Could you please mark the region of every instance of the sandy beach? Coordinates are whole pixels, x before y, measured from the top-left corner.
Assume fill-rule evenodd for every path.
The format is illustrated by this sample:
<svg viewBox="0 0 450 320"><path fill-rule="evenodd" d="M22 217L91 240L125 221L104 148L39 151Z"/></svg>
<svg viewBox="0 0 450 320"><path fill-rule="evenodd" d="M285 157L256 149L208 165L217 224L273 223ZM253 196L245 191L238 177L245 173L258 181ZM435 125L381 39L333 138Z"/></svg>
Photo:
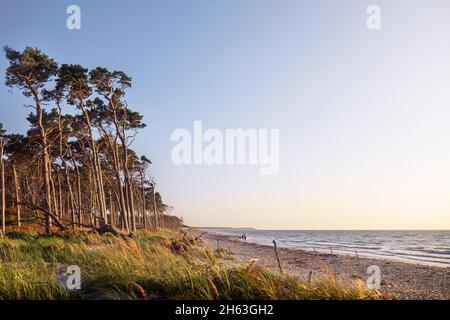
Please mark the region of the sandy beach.
<svg viewBox="0 0 450 320"><path fill-rule="evenodd" d="M311 278L324 277L330 274L341 278L348 283L359 279L366 281L367 277L366 273L368 266L375 265L380 267L382 273L381 292L390 294L399 299L433 299L446 300L450 299L450 268L425 266L408 263L378 259L371 259L355 255L331 254L308 252L298 249L278 248L279 255L284 272L297 276L307 281L311 272ZM253 258L260 265L278 272L278 266L273 247L251 243L240 239L236 236L220 235L203 230L192 231L203 240L213 250L219 248L228 249L234 258L226 263L249 263Z"/></svg>

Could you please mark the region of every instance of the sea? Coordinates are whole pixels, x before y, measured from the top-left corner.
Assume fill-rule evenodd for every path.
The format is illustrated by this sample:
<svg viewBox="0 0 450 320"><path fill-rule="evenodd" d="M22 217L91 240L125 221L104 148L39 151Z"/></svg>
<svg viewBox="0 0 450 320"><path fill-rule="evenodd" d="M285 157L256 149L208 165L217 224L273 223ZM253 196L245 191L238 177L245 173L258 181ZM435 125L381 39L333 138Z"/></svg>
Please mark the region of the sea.
<svg viewBox="0 0 450 320"><path fill-rule="evenodd" d="M246 235L248 242L273 246L272 240L276 240L278 247L281 247L326 253L357 255L363 257L375 258L442 267L450 267L450 230L442 231L415 231L411 230L405 231L334 231L270 230L248 229L218 228L208 228L208 231L220 234L237 236Z"/></svg>

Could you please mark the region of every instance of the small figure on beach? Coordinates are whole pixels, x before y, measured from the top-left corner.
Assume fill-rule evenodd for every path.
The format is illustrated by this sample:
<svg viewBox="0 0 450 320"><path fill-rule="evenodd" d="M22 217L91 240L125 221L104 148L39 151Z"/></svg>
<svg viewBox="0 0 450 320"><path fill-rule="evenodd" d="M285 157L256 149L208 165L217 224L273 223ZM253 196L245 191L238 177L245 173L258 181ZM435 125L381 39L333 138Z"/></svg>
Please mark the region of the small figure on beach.
<svg viewBox="0 0 450 320"><path fill-rule="evenodd" d="M246 234L243 234L240 238L242 239L240 240L246 241L247 239L247 238Z"/></svg>

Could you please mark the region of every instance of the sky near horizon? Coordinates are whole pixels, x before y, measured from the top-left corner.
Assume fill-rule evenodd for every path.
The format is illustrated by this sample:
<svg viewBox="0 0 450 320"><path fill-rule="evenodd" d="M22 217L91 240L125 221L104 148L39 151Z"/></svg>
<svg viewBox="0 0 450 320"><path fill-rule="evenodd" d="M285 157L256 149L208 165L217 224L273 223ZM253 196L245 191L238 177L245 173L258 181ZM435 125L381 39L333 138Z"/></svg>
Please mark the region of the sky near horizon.
<svg viewBox="0 0 450 320"><path fill-rule="evenodd" d="M90 68L100 66L123 71L133 77L133 86L128 93L128 103L143 115L148 126L137 137L134 146L137 151L150 157L153 162L150 171L155 177L165 202L175 207L172 213L183 217L186 224L195 226L250 227L267 229L450 229L450 2L446 0L343 0L339 1L261 0L80 1L44 1L0 0L0 45L22 50L27 46L38 47L60 63L78 63ZM279 172L271 176L260 175L258 166L176 165L171 161L171 133L180 127L192 131L195 120L202 120L204 128L280 129ZM9 132L26 132L27 99L17 91L11 92L1 81L0 87L0 120ZM81 30L66 29L66 8L72 3L81 7ZM374 4L381 8L381 30L368 30L366 8ZM8 63L2 55L0 59L2 79Z"/></svg>

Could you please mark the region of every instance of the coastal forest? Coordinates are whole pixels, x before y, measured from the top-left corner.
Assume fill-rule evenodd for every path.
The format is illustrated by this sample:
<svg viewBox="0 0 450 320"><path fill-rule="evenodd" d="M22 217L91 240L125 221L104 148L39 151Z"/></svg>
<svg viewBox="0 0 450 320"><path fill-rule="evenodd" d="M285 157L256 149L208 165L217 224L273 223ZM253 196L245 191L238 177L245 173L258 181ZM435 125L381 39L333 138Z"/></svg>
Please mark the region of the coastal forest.
<svg viewBox="0 0 450 320"><path fill-rule="evenodd" d="M156 191L155 179L148 173L151 162L147 156L139 154L131 148L139 130L146 126L140 113L136 112L127 102L126 95L132 84L132 78L122 71L112 71L100 66L90 70L78 64L60 64L37 48L27 47L21 52L5 46L4 51L8 64L4 81L13 94L23 94L27 100L26 106L10 106L9 111L14 113L16 108L27 107L30 111L27 117L29 128L25 134L10 133L4 124L0 123L1 217L0 235L5 235L7 225L19 227L24 224L42 226L48 236L55 231L64 231L70 229L90 229L100 232L114 232L117 228L131 234L140 229L156 229L167 224L181 224L181 220L165 214L169 208L162 200L160 193Z"/></svg>

